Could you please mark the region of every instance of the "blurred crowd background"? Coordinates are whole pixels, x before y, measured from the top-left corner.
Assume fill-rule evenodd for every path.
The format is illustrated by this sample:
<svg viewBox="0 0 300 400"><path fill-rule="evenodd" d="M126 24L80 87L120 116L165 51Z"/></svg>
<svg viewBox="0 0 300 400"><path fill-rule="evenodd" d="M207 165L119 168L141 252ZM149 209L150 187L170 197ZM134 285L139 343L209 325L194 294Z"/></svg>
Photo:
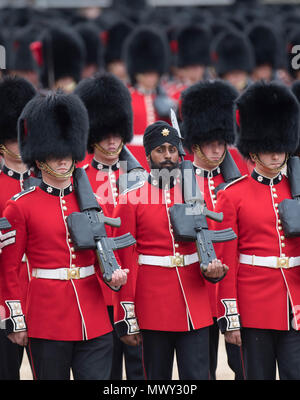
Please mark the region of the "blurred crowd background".
<svg viewBox="0 0 300 400"><path fill-rule="evenodd" d="M122 0L98 1L99 4L106 4L106 7L84 7L86 1L67 1L49 2L22 1L22 4L61 4L62 8L28 6L24 7L0 7L0 43L6 48L6 68L2 73L23 75L38 87L53 88L60 79L70 77L76 85L81 78L93 75L97 71L109 71L116 74L127 83L134 84L134 72L157 71L164 81L175 80L187 85L208 77L229 77L240 89L246 84L244 79L281 79L287 84L298 78L299 71L293 69L291 59L296 55L291 52L293 46L300 44L300 2L284 3L278 1L270 4L266 1L208 1L204 2L166 1L160 2L169 6L153 6L151 1L139 0ZM148 40L152 46L143 37L129 48L128 41L140 29L145 26L154 33ZM185 6L184 3L197 3L212 4L209 6ZM233 71L240 71L240 78L230 78ZM68 4L82 5L77 8L66 7ZM164 46L156 39L159 34ZM214 5L220 3L229 4L222 6ZM152 56L153 62L146 60ZM182 5L172 7L173 3Z"/></svg>
<svg viewBox="0 0 300 400"><path fill-rule="evenodd" d="M73 91L80 80L101 73L109 72L120 78L129 89L133 97L134 135L142 135L146 126L158 119L168 118L170 106L178 110L181 94L184 89L201 80L218 78L228 80L240 91L256 80L279 80L290 87L300 76L297 55L300 51L295 46L300 45L300 2L266 1L261 0L177 1L132 0L54 1L20 1L0 2L0 43L5 49L5 68L1 69L2 74L20 75L34 84L40 91L61 88L67 92ZM143 106L139 103L141 99L134 98L134 91L143 96Z"/></svg>

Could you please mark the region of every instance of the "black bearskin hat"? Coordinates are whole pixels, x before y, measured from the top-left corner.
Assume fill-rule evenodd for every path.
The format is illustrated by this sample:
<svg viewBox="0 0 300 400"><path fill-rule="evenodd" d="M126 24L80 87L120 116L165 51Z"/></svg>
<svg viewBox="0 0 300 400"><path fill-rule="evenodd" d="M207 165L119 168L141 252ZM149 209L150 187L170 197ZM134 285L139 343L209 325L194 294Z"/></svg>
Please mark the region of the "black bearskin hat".
<svg viewBox="0 0 300 400"><path fill-rule="evenodd" d="M299 139L299 105L296 98L289 88L277 82L268 83L261 81L253 84L246 89L237 99L235 112L236 116L237 138L237 146L240 152L244 157L249 158L249 153L270 152L281 152L294 153L297 148Z"/></svg>
<svg viewBox="0 0 300 400"><path fill-rule="evenodd" d="M36 91L32 84L23 78L17 77L12 77L6 76L0 82L0 107L1 111L0 116L0 143L3 144L7 140L17 141L17 125L18 119L24 107L35 95Z"/></svg>
<svg viewBox="0 0 300 400"><path fill-rule="evenodd" d="M193 25L189 25L183 28L182 28L177 37L178 46L177 59L177 66L180 68L187 66L200 65L206 66L210 65L210 58L209 51L210 39L211 39L209 30L203 27Z"/></svg>
<svg viewBox="0 0 300 400"><path fill-rule="evenodd" d="M35 71L39 70L37 64L30 50L30 45L36 38L37 33L36 30L36 26L31 25L24 27L20 28L12 32L11 42L9 47L8 68L10 70Z"/></svg>
<svg viewBox="0 0 300 400"><path fill-rule="evenodd" d="M83 22L74 26L75 30L79 33L85 45L86 52L85 63L84 61L85 66L92 65L97 65L98 69L102 68L104 63L103 56L103 47L102 42L100 36L100 29L98 29L97 25L91 22Z"/></svg>
<svg viewBox="0 0 300 400"><path fill-rule="evenodd" d="M202 81L191 86L182 93L181 113L182 119L182 131L184 138L184 144L190 151L192 145L217 140L223 140L228 144L233 144L235 140L233 121L233 112L234 102L238 96L237 90L230 84L224 81L218 80L213 81Z"/></svg>
<svg viewBox="0 0 300 400"><path fill-rule="evenodd" d="M84 42L78 33L72 27L59 27L55 25L48 28L43 34L41 42L41 50L42 56L40 60L40 79L44 88L51 88L51 85L61 78L69 77L73 78L75 82L79 82L85 61L86 52ZM49 82L53 75L54 82Z"/></svg>
<svg viewBox="0 0 300 400"><path fill-rule="evenodd" d="M224 75L229 72L239 70L251 73L254 67L254 55L252 46L249 40L246 36L239 32L233 30L224 32L219 34L214 40L211 47L211 60L218 76L222 77Z"/></svg>
<svg viewBox="0 0 300 400"><path fill-rule="evenodd" d="M82 80L75 89L75 93L80 97L88 110L90 126L88 144L88 152L94 152L93 145L101 140L107 135L111 133L119 133L123 139L124 143L130 142L133 136L133 115L130 92L121 80L111 74L106 74L100 75Z"/></svg>
<svg viewBox="0 0 300 400"><path fill-rule="evenodd" d="M123 60L123 56L122 51L124 42L133 29L133 24L125 20L121 20L116 22L106 31L105 40L105 56L104 54L105 64L107 65L113 62Z"/></svg>
<svg viewBox="0 0 300 400"><path fill-rule="evenodd" d="M144 26L136 27L127 38L124 44L124 58L129 76L133 85L135 82L135 75L139 73L156 72L160 75L164 74L168 70L169 56L169 49L166 34L160 33L158 29Z"/></svg>
<svg viewBox="0 0 300 400"><path fill-rule="evenodd" d="M23 110L18 121L18 136L21 154L23 162L29 166L33 166L36 160L45 162L48 158L63 158L71 155L73 160L80 161L85 158L89 126L87 110L78 96L74 94L66 94L59 91L57 92L50 92L46 95L38 95L29 102Z"/></svg>
<svg viewBox="0 0 300 400"><path fill-rule="evenodd" d="M279 36L274 29L272 25L264 22L257 22L250 25L247 29L246 33L253 47L255 59L255 65L259 66L267 64L271 66L274 70L275 69L279 68L280 62L280 57L281 51L279 39Z"/></svg>

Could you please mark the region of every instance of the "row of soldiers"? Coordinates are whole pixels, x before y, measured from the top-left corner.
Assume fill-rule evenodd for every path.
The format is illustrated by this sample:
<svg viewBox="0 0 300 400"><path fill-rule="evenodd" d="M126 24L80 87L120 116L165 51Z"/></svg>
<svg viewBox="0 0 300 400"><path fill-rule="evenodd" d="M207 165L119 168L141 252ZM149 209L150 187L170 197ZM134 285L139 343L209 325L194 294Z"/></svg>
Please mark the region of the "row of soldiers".
<svg viewBox="0 0 300 400"><path fill-rule="evenodd" d="M172 82L164 80L164 42L156 30L138 26L127 42L127 72L131 82L129 88L113 74L97 74L83 79L80 73L75 80L71 73L80 53L69 55L62 35L48 54L48 45L56 40L49 34L46 39L31 46L47 82L39 91L23 78L4 78L0 84L1 116L1 148L3 163L1 175L1 213L13 227L1 232L1 308L9 340L1 329L2 377L13 380L18 376L23 345L27 348L34 377L41 379L68 379L71 367L76 379L121 379L122 351L125 355L128 379L156 379L171 379L175 348L180 379L215 379L219 329L225 333L229 363L237 378L273 379L277 360L281 378L297 378L298 351L297 294L298 289L297 256L298 239L286 237L277 211L279 201L292 198L287 178L281 172L289 156L297 153L299 112L297 100L289 89L281 83L258 82L254 84L248 78L236 87L221 73L222 80L204 79L216 77L211 71L192 80L185 77L178 83L174 73ZM169 110L180 103L181 126L187 158L193 161L195 175L209 209L224 212L224 221L216 225L208 220L209 229L233 228L239 239L216 247L217 259L210 264L206 272L200 272L195 244L176 239L170 217L170 209L175 203L182 202L181 177L173 174L168 184L161 178L160 171L177 172L181 150L178 131L169 125ZM123 271L116 271L112 281L104 283L93 251L75 249L65 219L79 208L72 176L76 161L76 167L83 167L105 215L121 217L122 226L107 233L115 236L129 232L136 238L136 245L118 252L117 259ZM138 174L138 181L129 179L130 171L119 168L123 160L134 160L133 169L144 167L150 174ZM60 60L69 61L68 74L56 75ZM234 30L225 38L228 45L242 35ZM296 97L300 88L296 81L292 87ZM47 92L60 86L65 91ZM120 189L124 174L126 190ZM59 49L59 58L54 57L54 50ZM244 68L250 70L248 58ZM224 192L216 193L230 183ZM150 202L153 195L159 202ZM217 52L216 62L222 58ZM75 272L74 279L68 270ZM129 156L133 153L138 161Z"/></svg>

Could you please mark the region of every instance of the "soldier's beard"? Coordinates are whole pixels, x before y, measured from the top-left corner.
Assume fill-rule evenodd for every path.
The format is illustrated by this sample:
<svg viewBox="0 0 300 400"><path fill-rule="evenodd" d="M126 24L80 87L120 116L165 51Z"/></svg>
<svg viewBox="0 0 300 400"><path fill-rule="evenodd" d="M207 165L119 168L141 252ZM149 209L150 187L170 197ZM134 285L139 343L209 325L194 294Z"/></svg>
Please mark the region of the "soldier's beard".
<svg viewBox="0 0 300 400"><path fill-rule="evenodd" d="M178 169L179 165L179 162L166 161L161 163L155 163L150 156L150 163L151 171L154 170L158 170L156 171L160 172L165 169L169 171L170 172L174 170L174 169Z"/></svg>

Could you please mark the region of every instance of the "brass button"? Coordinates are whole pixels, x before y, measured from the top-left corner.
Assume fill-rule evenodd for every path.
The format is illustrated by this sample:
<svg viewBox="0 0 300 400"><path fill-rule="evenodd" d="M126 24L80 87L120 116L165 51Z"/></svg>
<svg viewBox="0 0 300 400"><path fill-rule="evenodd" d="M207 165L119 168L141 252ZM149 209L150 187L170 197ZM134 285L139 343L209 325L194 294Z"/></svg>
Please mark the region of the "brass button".
<svg viewBox="0 0 300 400"><path fill-rule="evenodd" d="M72 254L72 259L76 259L76 255L74 254Z"/></svg>
<svg viewBox="0 0 300 400"><path fill-rule="evenodd" d="M285 247L285 243L283 243L282 242L281 247Z"/></svg>

